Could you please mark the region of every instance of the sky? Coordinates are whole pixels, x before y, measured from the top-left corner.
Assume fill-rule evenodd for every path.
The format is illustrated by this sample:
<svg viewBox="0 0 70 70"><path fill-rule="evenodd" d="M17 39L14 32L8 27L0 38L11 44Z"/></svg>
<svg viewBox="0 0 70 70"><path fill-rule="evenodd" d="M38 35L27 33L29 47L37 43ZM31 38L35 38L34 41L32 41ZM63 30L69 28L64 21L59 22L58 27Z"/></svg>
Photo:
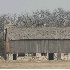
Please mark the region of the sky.
<svg viewBox="0 0 70 70"><path fill-rule="evenodd" d="M24 13L28 12L26 13L31 13L32 11L41 10L41 9L45 10L49 9L49 11L53 11L55 9L60 8L58 7L65 9L66 10L70 10L70 0L0 0L0 14L7 14L8 13L13 14L18 13L16 14Z"/></svg>

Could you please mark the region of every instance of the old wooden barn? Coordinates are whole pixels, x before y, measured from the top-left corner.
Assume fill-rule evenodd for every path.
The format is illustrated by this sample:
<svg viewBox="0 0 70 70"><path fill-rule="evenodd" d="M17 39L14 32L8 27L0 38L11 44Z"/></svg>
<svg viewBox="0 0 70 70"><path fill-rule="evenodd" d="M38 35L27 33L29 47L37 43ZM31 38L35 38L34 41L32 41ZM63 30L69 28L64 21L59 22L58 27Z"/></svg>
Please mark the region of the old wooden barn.
<svg viewBox="0 0 70 70"><path fill-rule="evenodd" d="M34 59L41 58L39 59L54 60L70 60L70 27L59 28L58 26L58 28L54 27L50 27L36 28L22 28L14 27L10 27L5 29L6 46L7 59L14 60L20 60L20 59L24 60L25 57L30 57Z"/></svg>

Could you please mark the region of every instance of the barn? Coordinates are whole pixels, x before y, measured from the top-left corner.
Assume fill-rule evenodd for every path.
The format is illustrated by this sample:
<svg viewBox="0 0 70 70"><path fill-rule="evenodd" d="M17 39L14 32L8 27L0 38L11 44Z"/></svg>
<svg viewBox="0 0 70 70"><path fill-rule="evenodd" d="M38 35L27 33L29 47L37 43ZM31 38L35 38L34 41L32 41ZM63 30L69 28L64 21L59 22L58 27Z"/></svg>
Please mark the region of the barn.
<svg viewBox="0 0 70 70"><path fill-rule="evenodd" d="M10 60L23 60L28 57L31 59L36 59L45 60L43 59L48 60L70 60L70 27L60 27L62 28L58 27L45 27L39 28L41 27L35 28L27 28L13 27L9 27L5 29L5 37L6 49L7 59Z"/></svg>

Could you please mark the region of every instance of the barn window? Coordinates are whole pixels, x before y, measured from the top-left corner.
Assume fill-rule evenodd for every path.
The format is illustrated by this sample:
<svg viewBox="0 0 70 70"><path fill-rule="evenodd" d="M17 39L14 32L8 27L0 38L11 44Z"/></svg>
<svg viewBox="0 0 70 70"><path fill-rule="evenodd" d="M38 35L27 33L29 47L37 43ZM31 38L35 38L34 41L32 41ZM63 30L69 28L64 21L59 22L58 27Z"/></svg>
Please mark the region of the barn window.
<svg viewBox="0 0 70 70"><path fill-rule="evenodd" d="M33 53L32 56L36 56L36 53Z"/></svg>
<svg viewBox="0 0 70 70"><path fill-rule="evenodd" d="M64 55L68 55L68 53L64 53Z"/></svg>
<svg viewBox="0 0 70 70"><path fill-rule="evenodd" d="M41 53L41 56L47 56L47 53Z"/></svg>
<svg viewBox="0 0 70 70"><path fill-rule="evenodd" d="M19 52L18 57L24 57L25 55L25 53L20 53Z"/></svg>

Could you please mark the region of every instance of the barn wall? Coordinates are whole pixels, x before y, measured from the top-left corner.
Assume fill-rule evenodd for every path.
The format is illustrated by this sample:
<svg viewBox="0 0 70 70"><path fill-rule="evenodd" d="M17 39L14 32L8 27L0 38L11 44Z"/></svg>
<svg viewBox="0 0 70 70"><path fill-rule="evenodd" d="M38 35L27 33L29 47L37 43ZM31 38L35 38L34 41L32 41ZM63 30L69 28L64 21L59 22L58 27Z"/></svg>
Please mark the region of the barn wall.
<svg viewBox="0 0 70 70"><path fill-rule="evenodd" d="M58 56L60 56L60 53L70 53L70 40L21 40L17 41L10 41L11 53L47 53L45 52L52 53L58 53Z"/></svg>

